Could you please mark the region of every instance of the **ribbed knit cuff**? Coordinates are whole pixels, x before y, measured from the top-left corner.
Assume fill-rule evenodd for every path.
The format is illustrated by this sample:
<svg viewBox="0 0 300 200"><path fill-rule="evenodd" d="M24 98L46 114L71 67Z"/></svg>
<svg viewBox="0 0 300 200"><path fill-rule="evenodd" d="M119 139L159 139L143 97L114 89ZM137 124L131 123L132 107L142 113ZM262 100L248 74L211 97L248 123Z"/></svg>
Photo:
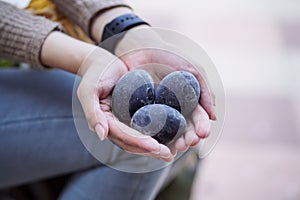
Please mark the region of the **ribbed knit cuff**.
<svg viewBox="0 0 300 200"><path fill-rule="evenodd" d="M57 9L76 24L82 28L87 35L91 36L90 28L93 17L98 13L102 11L110 8L122 6L131 8L130 7L124 0L52 0L56 5Z"/></svg>
<svg viewBox="0 0 300 200"><path fill-rule="evenodd" d="M34 67L43 69L48 67L43 66L40 60L40 54L42 46L46 38L52 31L57 30L61 30L61 26L57 23L50 21L43 17L34 16L30 14L11 5L4 3L0 1L0 56L8 59L30 63Z"/></svg>

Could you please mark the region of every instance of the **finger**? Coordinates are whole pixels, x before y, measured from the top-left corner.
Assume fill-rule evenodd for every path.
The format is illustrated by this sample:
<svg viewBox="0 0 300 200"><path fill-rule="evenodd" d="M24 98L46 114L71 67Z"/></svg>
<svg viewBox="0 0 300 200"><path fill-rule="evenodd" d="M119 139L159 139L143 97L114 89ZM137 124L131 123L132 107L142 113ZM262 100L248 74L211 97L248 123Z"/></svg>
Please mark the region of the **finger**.
<svg viewBox="0 0 300 200"><path fill-rule="evenodd" d="M147 153L137 154L140 155L149 156L157 159L162 160L166 162L171 162L174 158L176 155L177 154L173 155L172 152L170 155L170 148L169 148L164 145L160 144L162 149L160 150L165 153L161 153L158 154L154 153Z"/></svg>
<svg viewBox="0 0 300 200"><path fill-rule="evenodd" d="M167 158L160 158L158 159L166 162L172 162L174 160L174 156L171 156Z"/></svg>
<svg viewBox="0 0 300 200"><path fill-rule="evenodd" d="M210 127L211 123L211 122L207 113L200 105L197 105L197 106L193 112L192 115L192 123L194 124L196 135L200 138L204 138L208 137Z"/></svg>
<svg viewBox="0 0 300 200"><path fill-rule="evenodd" d="M211 120L215 120L217 119L215 111L215 95L209 88L209 83L207 80L207 76L205 71L203 68L199 67L197 69L193 66L188 63L186 64L190 66L188 69L190 70L187 70L193 74L194 74L200 85L200 103L201 105L207 113L208 113Z"/></svg>
<svg viewBox="0 0 300 200"><path fill-rule="evenodd" d="M129 153L133 153L133 154L145 156L152 157L156 159L166 161L164 162L169 162L173 160L174 159L174 155L171 154L169 149L165 146L164 145L160 145L160 151L158 152L149 152L149 151L142 148L125 143L121 140L117 138L111 138L111 140L123 150Z"/></svg>
<svg viewBox="0 0 300 200"><path fill-rule="evenodd" d="M149 151L146 150L142 148L135 146L124 143L123 141L118 138L116 138L110 137L111 141L118 146L123 150L129 153L132 153L140 155L145 154L149 154Z"/></svg>
<svg viewBox="0 0 300 200"><path fill-rule="evenodd" d="M192 142L193 142L195 137L197 137L195 130L195 128L192 122L190 121L192 120L187 120L187 124L186 133L184 135L185 142L186 146L189 146L187 147L191 146Z"/></svg>
<svg viewBox="0 0 300 200"><path fill-rule="evenodd" d="M207 83L203 77L199 78L198 79L201 89L200 90L200 104L208 114L210 119L212 120L216 120L217 119L215 111L215 94L211 91L210 91ZM201 75L204 76L206 75Z"/></svg>
<svg viewBox="0 0 300 200"><path fill-rule="evenodd" d="M171 153L173 156L174 158L177 154L177 149L175 147L175 143L173 143L169 145L168 148L170 149Z"/></svg>
<svg viewBox="0 0 300 200"><path fill-rule="evenodd" d="M112 99L111 101L111 96L108 96L107 98L99 100L100 104L100 107L103 112L111 112L111 105Z"/></svg>
<svg viewBox="0 0 300 200"><path fill-rule="evenodd" d="M179 151L186 151L188 147L185 143L184 137L182 135L180 138L179 137L175 143L175 148Z"/></svg>
<svg viewBox="0 0 300 200"><path fill-rule="evenodd" d="M144 135L133 129L115 119L111 119L109 120L110 132L109 137L118 140L125 145L128 145L128 149L129 147L131 151L132 150L131 146L139 149L139 151L135 150L138 153L152 153L164 158L168 158L172 155L170 151L167 147L163 145L158 143L156 140L149 136ZM127 148L126 146L125 149ZM134 153L136 152L131 152Z"/></svg>
<svg viewBox="0 0 300 200"><path fill-rule="evenodd" d="M215 108L214 102L215 100L214 101L215 97L214 94L210 94L206 92L201 91L201 95L200 102L201 105L209 115L210 119L213 120L217 120L217 118Z"/></svg>
<svg viewBox="0 0 300 200"><path fill-rule="evenodd" d="M97 133L98 137L102 140L105 139L108 133L108 125L107 120L105 115L100 108L100 107L98 95L97 91L89 88L91 88L90 86L86 86L86 82L81 82L81 83L78 88L77 93L78 97L83 109L86 118L90 129L91 130Z"/></svg>
<svg viewBox="0 0 300 200"><path fill-rule="evenodd" d="M192 147L198 144L200 140L200 137L196 136L193 141L191 145Z"/></svg>

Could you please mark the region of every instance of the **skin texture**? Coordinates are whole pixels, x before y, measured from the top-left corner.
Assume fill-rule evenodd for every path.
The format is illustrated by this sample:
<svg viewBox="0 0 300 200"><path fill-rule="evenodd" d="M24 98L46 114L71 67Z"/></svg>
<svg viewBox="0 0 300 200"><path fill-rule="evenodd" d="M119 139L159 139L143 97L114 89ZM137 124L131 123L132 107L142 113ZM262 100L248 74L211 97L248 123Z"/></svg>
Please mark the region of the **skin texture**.
<svg viewBox="0 0 300 200"><path fill-rule="evenodd" d="M62 33L54 31L47 37L41 50L41 62L46 66L57 68L76 74L80 75L82 79L77 92L81 104L85 113L90 129L96 132L101 140L107 137L124 150L134 154L148 156L168 162L172 161L178 150L183 152L190 146L196 145L200 139L208 136L210 125L210 119L215 120L213 95L209 90L203 78L204 74L201 74L197 71L187 62L171 54L157 50L151 51L140 51L128 56L124 56L119 59L105 50L90 44L85 43L72 38ZM158 143L156 140L149 136L145 136L115 119L111 111L111 93L118 80L127 72L133 70L139 65L153 62L171 66L172 71L179 70L183 70L192 73L197 79L201 87L201 100L193 112L191 118L187 120L187 124L186 133L178 139L169 147ZM98 17L97 15L91 26L92 36L95 41L100 40L104 25L109 22L114 18L122 14L130 13L132 11L114 8L101 13ZM161 71L154 70L151 75L153 78L161 80L166 75ZM104 73L104 70L110 60L114 60L111 68ZM154 35L150 36L153 41L164 42ZM136 42L128 39L126 34L121 42ZM123 134L129 132L133 134ZM116 50L118 53L118 46ZM144 25L139 27L145 27Z"/></svg>

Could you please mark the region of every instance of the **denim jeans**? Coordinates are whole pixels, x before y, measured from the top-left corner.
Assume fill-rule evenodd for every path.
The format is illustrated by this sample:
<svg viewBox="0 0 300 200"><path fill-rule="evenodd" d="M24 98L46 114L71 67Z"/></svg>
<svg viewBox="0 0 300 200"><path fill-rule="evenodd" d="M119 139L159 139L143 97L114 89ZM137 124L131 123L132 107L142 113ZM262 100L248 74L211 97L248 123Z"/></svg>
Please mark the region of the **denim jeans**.
<svg viewBox="0 0 300 200"><path fill-rule="evenodd" d="M65 174L70 173L74 173L73 177L61 194L60 199L89 199L93 200L98 199L105 200L124 199L136 199L140 200L149 199L153 199L169 174L170 166L156 171L147 173L127 173L115 170L101 163L92 156L90 154L83 145L77 134L72 114L72 91L75 76L66 72L58 70L43 71L12 69L0 69L0 76L0 188L5 188Z"/></svg>

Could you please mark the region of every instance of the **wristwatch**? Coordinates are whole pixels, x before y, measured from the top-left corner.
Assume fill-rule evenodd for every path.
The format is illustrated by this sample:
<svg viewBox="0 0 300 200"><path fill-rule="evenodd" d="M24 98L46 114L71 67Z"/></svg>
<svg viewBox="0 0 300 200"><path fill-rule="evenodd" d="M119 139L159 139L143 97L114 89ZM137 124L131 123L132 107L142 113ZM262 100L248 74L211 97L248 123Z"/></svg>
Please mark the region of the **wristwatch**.
<svg viewBox="0 0 300 200"><path fill-rule="evenodd" d="M134 27L145 24L145 25L149 25L148 23L144 21L136 15L134 14L126 14L119 16L112 20L112 21L105 25L102 36L101 41L102 42L98 45L105 49L111 52L112 53L114 53L115 48L119 40L123 37L125 33L124 32ZM108 40L106 39L111 38Z"/></svg>

